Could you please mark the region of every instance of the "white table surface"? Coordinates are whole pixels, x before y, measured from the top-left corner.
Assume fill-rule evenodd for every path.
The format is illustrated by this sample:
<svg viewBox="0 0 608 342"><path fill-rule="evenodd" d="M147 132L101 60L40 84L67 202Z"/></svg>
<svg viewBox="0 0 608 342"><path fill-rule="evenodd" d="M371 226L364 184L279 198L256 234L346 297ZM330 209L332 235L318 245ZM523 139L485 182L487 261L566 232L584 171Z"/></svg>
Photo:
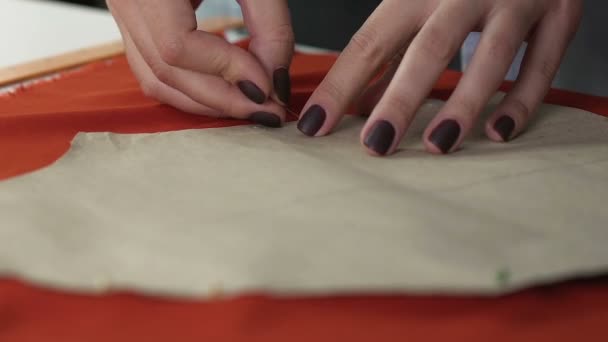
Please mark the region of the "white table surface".
<svg viewBox="0 0 608 342"><path fill-rule="evenodd" d="M111 16L107 11L51 1L33 0L0 0L0 40L2 44L0 51L0 68L6 67L83 48L114 41L120 39L120 34Z"/></svg>

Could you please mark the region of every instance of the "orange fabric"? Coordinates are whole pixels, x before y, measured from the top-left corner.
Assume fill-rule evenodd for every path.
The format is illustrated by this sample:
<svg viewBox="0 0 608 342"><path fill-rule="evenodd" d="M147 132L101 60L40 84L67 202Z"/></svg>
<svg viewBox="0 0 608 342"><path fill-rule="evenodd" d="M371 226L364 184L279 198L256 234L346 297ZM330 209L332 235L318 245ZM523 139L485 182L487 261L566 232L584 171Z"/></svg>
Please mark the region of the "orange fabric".
<svg viewBox="0 0 608 342"><path fill-rule="evenodd" d="M90 296L52 291L4 278L0 283L0 341L168 341L373 341L552 341L606 341L608 333L605 326L608 322L608 281L586 281L530 290L499 298L420 297L401 295L282 299L258 295L245 296L229 300L195 301L166 300L125 293ZM51 83L38 85L0 99L0 180L43 167L57 159L68 149L71 138L79 131L150 132L244 124L243 121L214 119L184 114L146 98L141 94L123 56L108 63L95 63ZM332 56L309 56L297 55L293 65L294 110L298 111L335 60ZM548 102L573 106L608 116L608 99L587 96L555 90L548 95ZM445 99L454 88L461 75L447 71L432 94Z"/></svg>
<svg viewBox="0 0 608 342"><path fill-rule="evenodd" d="M200 116L188 115L144 97L128 67L125 57L106 62L92 64L79 71L67 74L60 80L23 89L8 97L0 98L0 180L34 170L52 163L68 150L71 140L78 131L108 131L124 133L141 133L196 128L218 127L242 124L247 122L234 120L221 120ZM293 105L296 110L302 106L314 87L334 62L334 58L329 56L298 56L293 64Z"/></svg>
<svg viewBox="0 0 608 342"><path fill-rule="evenodd" d="M515 295L496 299L398 296L368 296L280 299L262 296L247 296L234 299L209 301L183 301L148 298L130 294L114 294L96 297L48 291L9 281L0 282L0 341L9 342L58 341L71 342L143 341L218 342L292 342L343 341L354 342L387 341L424 341L511 342L515 341L556 342L566 341L605 342L608 332L606 325L608 321L608 283L587 283L532 290Z"/></svg>

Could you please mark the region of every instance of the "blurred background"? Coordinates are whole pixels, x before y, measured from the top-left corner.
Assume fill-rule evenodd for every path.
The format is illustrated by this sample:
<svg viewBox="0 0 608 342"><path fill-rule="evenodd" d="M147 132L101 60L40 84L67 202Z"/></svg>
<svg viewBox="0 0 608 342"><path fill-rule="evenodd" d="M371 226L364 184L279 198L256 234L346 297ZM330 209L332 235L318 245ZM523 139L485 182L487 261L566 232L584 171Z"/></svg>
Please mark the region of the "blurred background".
<svg viewBox="0 0 608 342"><path fill-rule="evenodd" d="M555 87L608 97L608 46L605 42L605 38L608 34L608 27L605 23L605 19L608 15L608 0L586 0L584 3L585 9L583 21L580 29L566 56L563 64L554 83ZM342 49L352 35L381 0L289 0L296 36L298 43L336 50ZM196 13L199 18L219 16L240 16L240 10L236 0L205 0ZM460 54L452 61L450 68L464 71L473 53L480 35L473 32L464 44ZM42 0L46 1L64 1L89 6L105 8L105 0ZM526 50L523 46L506 79L514 79L517 75L521 58Z"/></svg>
<svg viewBox="0 0 608 342"><path fill-rule="evenodd" d="M204 17L221 16L240 16L240 10L238 5L235 0L205 0L199 9L197 15ZM95 7L106 8L105 0L46 0L49 1L60 1Z"/></svg>

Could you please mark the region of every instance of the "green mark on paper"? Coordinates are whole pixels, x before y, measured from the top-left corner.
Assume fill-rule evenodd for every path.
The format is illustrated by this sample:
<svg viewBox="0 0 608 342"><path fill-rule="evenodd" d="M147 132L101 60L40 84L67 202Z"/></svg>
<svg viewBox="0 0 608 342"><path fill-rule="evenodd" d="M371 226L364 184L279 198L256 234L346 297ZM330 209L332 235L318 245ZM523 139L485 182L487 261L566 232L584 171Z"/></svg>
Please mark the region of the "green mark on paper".
<svg viewBox="0 0 608 342"><path fill-rule="evenodd" d="M502 268L497 271L496 276L496 280L499 286L499 287L503 288L508 286L509 282L510 282L511 274L510 270L507 268Z"/></svg>

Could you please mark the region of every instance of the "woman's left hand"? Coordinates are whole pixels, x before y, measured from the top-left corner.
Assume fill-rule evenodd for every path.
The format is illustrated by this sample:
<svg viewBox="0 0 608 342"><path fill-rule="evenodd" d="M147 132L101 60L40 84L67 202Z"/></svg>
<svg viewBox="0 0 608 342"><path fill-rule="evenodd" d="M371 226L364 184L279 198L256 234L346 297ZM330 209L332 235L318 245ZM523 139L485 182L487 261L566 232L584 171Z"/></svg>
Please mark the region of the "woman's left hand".
<svg viewBox="0 0 608 342"><path fill-rule="evenodd" d="M423 140L428 151L434 153L448 153L457 149L474 125L480 113L502 82L522 42L528 39L529 45L520 74L512 89L489 118L485 127L486 133L490 139L501 142L510 140L522 131L549 89L567 46L577 29L583 0L384 0L353 38L332 69L308 102L298 124L300 131L311 136L321 136L330 133L353 102L363 103L363 111L371 115L360 136L362 144L374 155L385 155L394 152L418 109L469 33L478 30L482 31L481 39L472 61L452 95L424 132ZM381 68L389 64L384 76L368 89L365 88Z"/></svg>

